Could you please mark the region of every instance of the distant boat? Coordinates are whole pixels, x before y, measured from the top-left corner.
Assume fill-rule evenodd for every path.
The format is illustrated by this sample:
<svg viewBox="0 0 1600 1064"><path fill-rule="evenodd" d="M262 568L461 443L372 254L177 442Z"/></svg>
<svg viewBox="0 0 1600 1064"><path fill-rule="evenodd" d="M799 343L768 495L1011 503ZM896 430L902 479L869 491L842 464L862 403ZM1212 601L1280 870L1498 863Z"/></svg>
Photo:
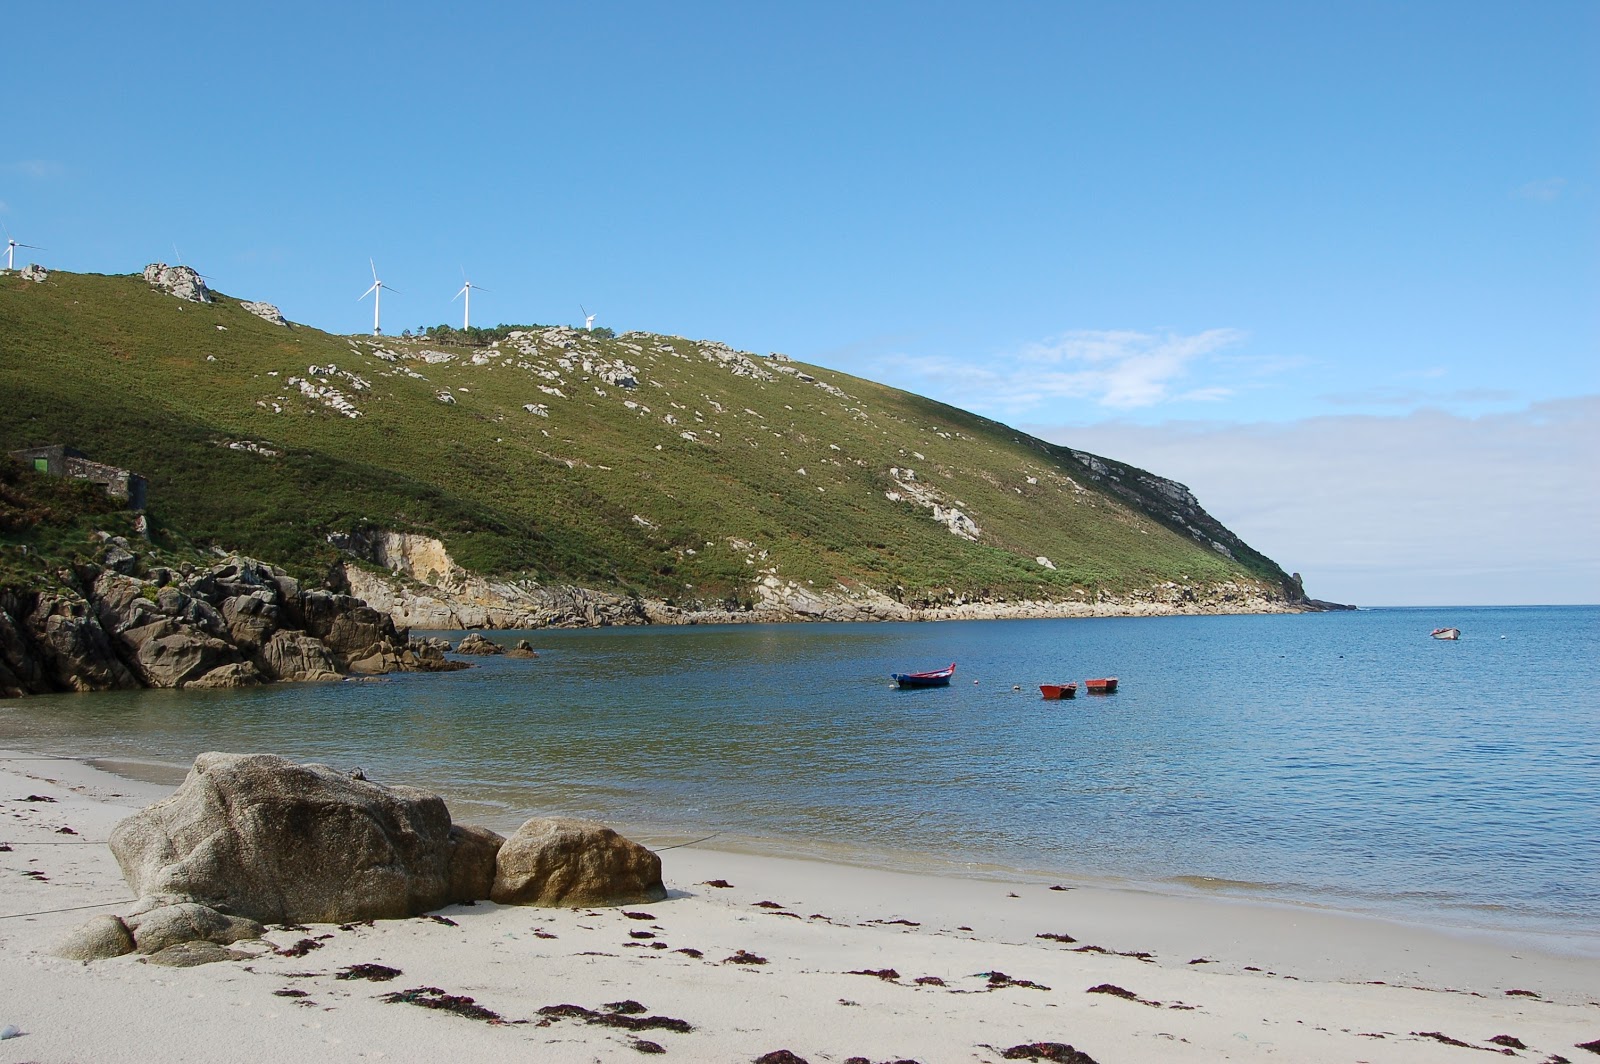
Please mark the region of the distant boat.
<svg viewBox="0 0 1600 1064"><path fill-rule="evenodd" d="M1039 684L1042 695L1045 700L1069 700L1075 698L1078 686L1076 682L1058 685L1050 684Z"/></svg>
<svg viewBox="0 0 1600 1064"><path fill-rule="evenodd" d="M1085 681L1086 690L1091 694L1108 694L1117 692L1118 679L1114 677L1108 678L1093 678Z"/></svg>
<svg viewBox="0 0 1600 1064"><path fill-rule="evenodd" d="M1444 640L1458 640L1460 637L1460 630L1455 628L1436 628L1430 633L1432 638Z"/></svg>
<svg viewBox="0 0 1600 1064"><path fill-rule="evenodd" d="M943 669L924 672L897 674L891 674L891 678L902 688L948 687L957 665L953 662Z"/></svg>

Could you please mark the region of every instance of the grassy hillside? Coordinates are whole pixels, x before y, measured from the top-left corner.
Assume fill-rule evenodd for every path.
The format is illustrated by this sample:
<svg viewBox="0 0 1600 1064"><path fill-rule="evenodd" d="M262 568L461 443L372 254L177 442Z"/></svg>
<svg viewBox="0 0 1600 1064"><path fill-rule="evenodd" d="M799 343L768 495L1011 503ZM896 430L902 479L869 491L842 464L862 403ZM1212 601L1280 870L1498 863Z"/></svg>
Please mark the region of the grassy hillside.
<svg viewBox="0 0 1600 1064"><path fill-rule="evenodd" d="M637 332L606 340L565 329L522 333L490 347L451 347L429 341L340 336L264 322L224 295L214 305L184 302L133 276L53 274L42 284L0 276L0 450L60 442L147 476L151 517L198 545L217 543L316 574L338 557L326 537L366 527L425 532L441 537L459 563L477 571L623 590L684 602L743 602L763 571L822 587L867 585L911 601L986 594L1061 599L1170 581L1200 583L1242 578L1282 586L1284 572L1204 516L1184 510L1172 485L1106 459L1099 463L970 413L845 374L731 351L719 345ZM952 533L916 495L927 491L977 524L976 542Z"/></svg>

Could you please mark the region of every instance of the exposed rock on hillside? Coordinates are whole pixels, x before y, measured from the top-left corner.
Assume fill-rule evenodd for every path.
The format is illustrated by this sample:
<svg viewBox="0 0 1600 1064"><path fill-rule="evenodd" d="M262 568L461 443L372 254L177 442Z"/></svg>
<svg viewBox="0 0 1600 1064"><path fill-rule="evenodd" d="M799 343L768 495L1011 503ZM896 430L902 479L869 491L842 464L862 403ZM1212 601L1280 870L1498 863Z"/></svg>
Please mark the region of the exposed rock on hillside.
<svg viewBox="0 0 1600 1064"><path fill-rule="evenodd" d="M87 566L58 590L0 595L0 695L154 687L234 687L281 680L327 680L348 672L430 671L458 667L429 648L412 648L388 616L347 595L304 589L282 570L244 557L233 557L205 570L180 573L158 568L142 578L107 567Z"/></svg>
<svg viewBox="0 0 1600 1064"><path fill-rule="evenodd" d="M18 271L21 279L38 283L44 283L48 277L48 272L46 268L37 264L29 264Z"/></svg>
<svg viewBox="0 0 1600 1064"><path fill-rule="evenodd" d="M145 268L144 275L146 281L174 296L191 302L204 303L214 303L214 297L197 271L187 266L169 266L164 263L152 263Z"/></svg>
<svg viewBox="0 0 1600 1064"><path fill-rule="evenodd" d="M288 323L281 313L278 307L266 302L242 301L240 305L242 309L272 324L288 327Z"/></svg>

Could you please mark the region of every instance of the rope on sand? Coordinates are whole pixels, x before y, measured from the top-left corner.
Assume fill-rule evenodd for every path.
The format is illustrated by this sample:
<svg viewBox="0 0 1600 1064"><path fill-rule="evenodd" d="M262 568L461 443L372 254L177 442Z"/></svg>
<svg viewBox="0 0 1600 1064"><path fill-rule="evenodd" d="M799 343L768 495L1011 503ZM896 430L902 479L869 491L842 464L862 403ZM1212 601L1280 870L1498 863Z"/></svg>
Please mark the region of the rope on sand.
<svg viewBox="0 0 1600 1064"><path fill-rule="evenodd" d="M114 901L102 903L23 913L0 915L0 920L26 917L99 908L132 904L132 900L126 901Z"/></svg>
<svg viewBox="0 0 1600 1064"><path fill-rule="evenodd" d="M656 848L648 848L653 852L657 852L694 845L716 837L723 833L721 830L704 837L687 842Z"/></svg>

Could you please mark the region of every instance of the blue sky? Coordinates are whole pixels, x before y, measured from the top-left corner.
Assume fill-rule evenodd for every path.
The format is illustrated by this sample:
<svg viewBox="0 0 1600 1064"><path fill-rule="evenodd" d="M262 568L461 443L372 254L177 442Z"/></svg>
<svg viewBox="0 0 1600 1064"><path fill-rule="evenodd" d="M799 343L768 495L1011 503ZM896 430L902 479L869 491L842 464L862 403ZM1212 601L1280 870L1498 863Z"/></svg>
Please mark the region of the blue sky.
<svg viewBox="0 0 1600 1064"><path fill-rule="evenodd" d="M475 321L580 322L583 303L604 325L724 340L883 380L1187 482L1211 510L1325 597L1371 603L1600 601L1600 505L1591 401L1600 393L1596 170L1600 5L1557 3L865 4L277 5L254 16L211 5L27 5L6 13L10 94L0 132L0 220L48 266L119 273L180 254L231 294L277 302L290 318L337 332L370 329L368 256L395 291L383 301L386 330L458 320L463 267L477 285ZM1489 476L1511 454L1540 477Z"/></svg>

